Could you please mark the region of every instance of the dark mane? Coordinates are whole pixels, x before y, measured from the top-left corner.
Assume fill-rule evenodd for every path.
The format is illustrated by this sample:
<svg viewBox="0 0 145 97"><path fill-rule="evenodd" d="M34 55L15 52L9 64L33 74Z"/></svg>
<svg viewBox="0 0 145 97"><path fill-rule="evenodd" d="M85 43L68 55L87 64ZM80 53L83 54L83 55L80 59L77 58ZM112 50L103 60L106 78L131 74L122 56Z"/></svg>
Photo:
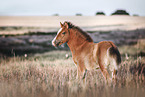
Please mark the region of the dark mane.
<svg viewBox="0 0 145 97"><path fill-rule="evenodd" d="M74 30L78 33L79 31L79 35L84 38L90 42L93 42L93 39L87 34L88 33L82 30L82 29L77 26L74 25L70 22L66 22L65 20L64 24L67 23L69 27L69 28Z"/></svg>

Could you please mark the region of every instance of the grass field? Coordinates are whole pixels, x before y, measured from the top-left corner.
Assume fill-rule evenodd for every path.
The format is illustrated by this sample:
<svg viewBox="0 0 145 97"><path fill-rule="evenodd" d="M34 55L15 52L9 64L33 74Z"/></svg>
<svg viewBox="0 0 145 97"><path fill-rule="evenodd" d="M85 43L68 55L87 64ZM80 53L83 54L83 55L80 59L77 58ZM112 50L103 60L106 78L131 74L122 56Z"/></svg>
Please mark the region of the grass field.
<svg viewBox="0 0 145 97"><path fill-rule="evenodd" d="M145 17L119 16L71 16L67 17L63 16L35 17L22 17L2 16L0 19L0 97L144 97L145 93L145 36L144 32L145 24ZM89 35L93 38L94 42L98 42L104 40L109 40L114 42L119 48L122 57L122 61L119 68L117 76L117 83L113 82L109 84L106 84L100 70L96 70L88 71L86 77L86 86L84 87L81 80L76 78L77 72L76 67L73 63L71 53L67 47L62 47L58 49L54 48L51 44L51 40L55 37L56 32L60 26L58 22L64 22L65 20L70 21L74 24L89 32ZM66 54L68 54L69 58L66 58Z"/></svg>
<svg viewBox="0 0 145 97"><path fill-rule="evenodd" d="M13 57L7 58L1 57L0 62L0 93L0 97L51 97L89 97L87 96L94 97L143 97L145 94L145 57L139 56L131 57L132 53L134 56L134 52L128 52L129 56L126 60L126 56L122 56L123 61L122 62L119 69L117 77L117 83L112 82L111 84L107 85L105 82L100 70L96 70L88 71L87 74L86 85L85 89L82 85L81 80L77 80L76 77L76 73L77 73L75 65L73 63L70 51L51 51L53 52L48 52L41 54L35 54L34 56L28 57ZM127 50L120 47L119 49L122 55L126 55L125 54ZM138 46L134 45L133 45L130 50L138 48L136 47ZM67 53L69 56L69 58L64 57ZM140 50L144 51L144 48Z"/></svg>
<svg viewBox="0 0 145 97"><path fill-rule="evenodd" d="M145 17L129 16L0 16L0 35L5 34L21 34L38 31L41 32L56 32L60 26L60 22L69 21L78 26L82 28L87 31L101 31L124 30L130 30L141 29L145 28ZM7 27L11 27L7 29L4 28Z"/></svg>

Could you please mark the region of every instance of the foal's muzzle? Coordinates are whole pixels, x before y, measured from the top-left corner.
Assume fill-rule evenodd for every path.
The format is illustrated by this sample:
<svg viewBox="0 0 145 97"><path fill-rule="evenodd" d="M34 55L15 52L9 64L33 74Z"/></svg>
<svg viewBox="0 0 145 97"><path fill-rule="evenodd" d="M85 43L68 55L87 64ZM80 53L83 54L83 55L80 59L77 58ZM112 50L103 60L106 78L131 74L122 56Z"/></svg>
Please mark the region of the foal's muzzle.
<svg viewBox="0 0 145 97"><path fill-rule="evenodd" d="M56 47L59 46L59 45L61 42L57 40L53 40L52 43L52 45Z"/></svg>

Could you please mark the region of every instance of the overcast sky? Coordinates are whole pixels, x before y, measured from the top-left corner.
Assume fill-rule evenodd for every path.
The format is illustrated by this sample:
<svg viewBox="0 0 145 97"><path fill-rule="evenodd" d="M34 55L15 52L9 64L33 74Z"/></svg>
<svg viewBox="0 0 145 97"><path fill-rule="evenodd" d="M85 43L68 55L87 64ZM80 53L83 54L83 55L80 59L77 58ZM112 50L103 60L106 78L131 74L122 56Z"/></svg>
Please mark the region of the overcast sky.
<svg viewBox="0 0 145 97"><path fill-rule="evenodd" d="M84 15L90 16L94 16L97 11L102 11L108 15L109 15L117 9L124 9L132 15L133 14L137 14L141 16L145 16L145 0L0 0L0 15L4 15L23 16L23 15L27 16L31 15L32 16L38 15L36 16L47 16L52 15L57 13L61 16L71 15L75 15L76 13L80 13Z"/></svg>

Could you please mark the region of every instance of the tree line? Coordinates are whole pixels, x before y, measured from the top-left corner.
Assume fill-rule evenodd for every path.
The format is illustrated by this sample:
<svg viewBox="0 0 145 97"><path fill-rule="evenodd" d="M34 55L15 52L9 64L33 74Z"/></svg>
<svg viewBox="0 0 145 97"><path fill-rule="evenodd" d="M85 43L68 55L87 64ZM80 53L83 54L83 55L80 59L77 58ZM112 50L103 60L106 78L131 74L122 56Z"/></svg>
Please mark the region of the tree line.
<svg viewBox="0 0 145 97"><path fill-rule="evenodd" d="M122 9L119 9L114 12L110 14L112 15L110 16L115 15L125 15L130 16L130 15L127 11ZM102 11L97 11L95 14L96 16L99 15L105 16L106 14ZM74 14L77 16L83 16L83 14L79 13ZM53 14L53 16L59 16L59 14L55 13L57 14ZM137 14L133 14L133 16L140 16Z"/></svg>

